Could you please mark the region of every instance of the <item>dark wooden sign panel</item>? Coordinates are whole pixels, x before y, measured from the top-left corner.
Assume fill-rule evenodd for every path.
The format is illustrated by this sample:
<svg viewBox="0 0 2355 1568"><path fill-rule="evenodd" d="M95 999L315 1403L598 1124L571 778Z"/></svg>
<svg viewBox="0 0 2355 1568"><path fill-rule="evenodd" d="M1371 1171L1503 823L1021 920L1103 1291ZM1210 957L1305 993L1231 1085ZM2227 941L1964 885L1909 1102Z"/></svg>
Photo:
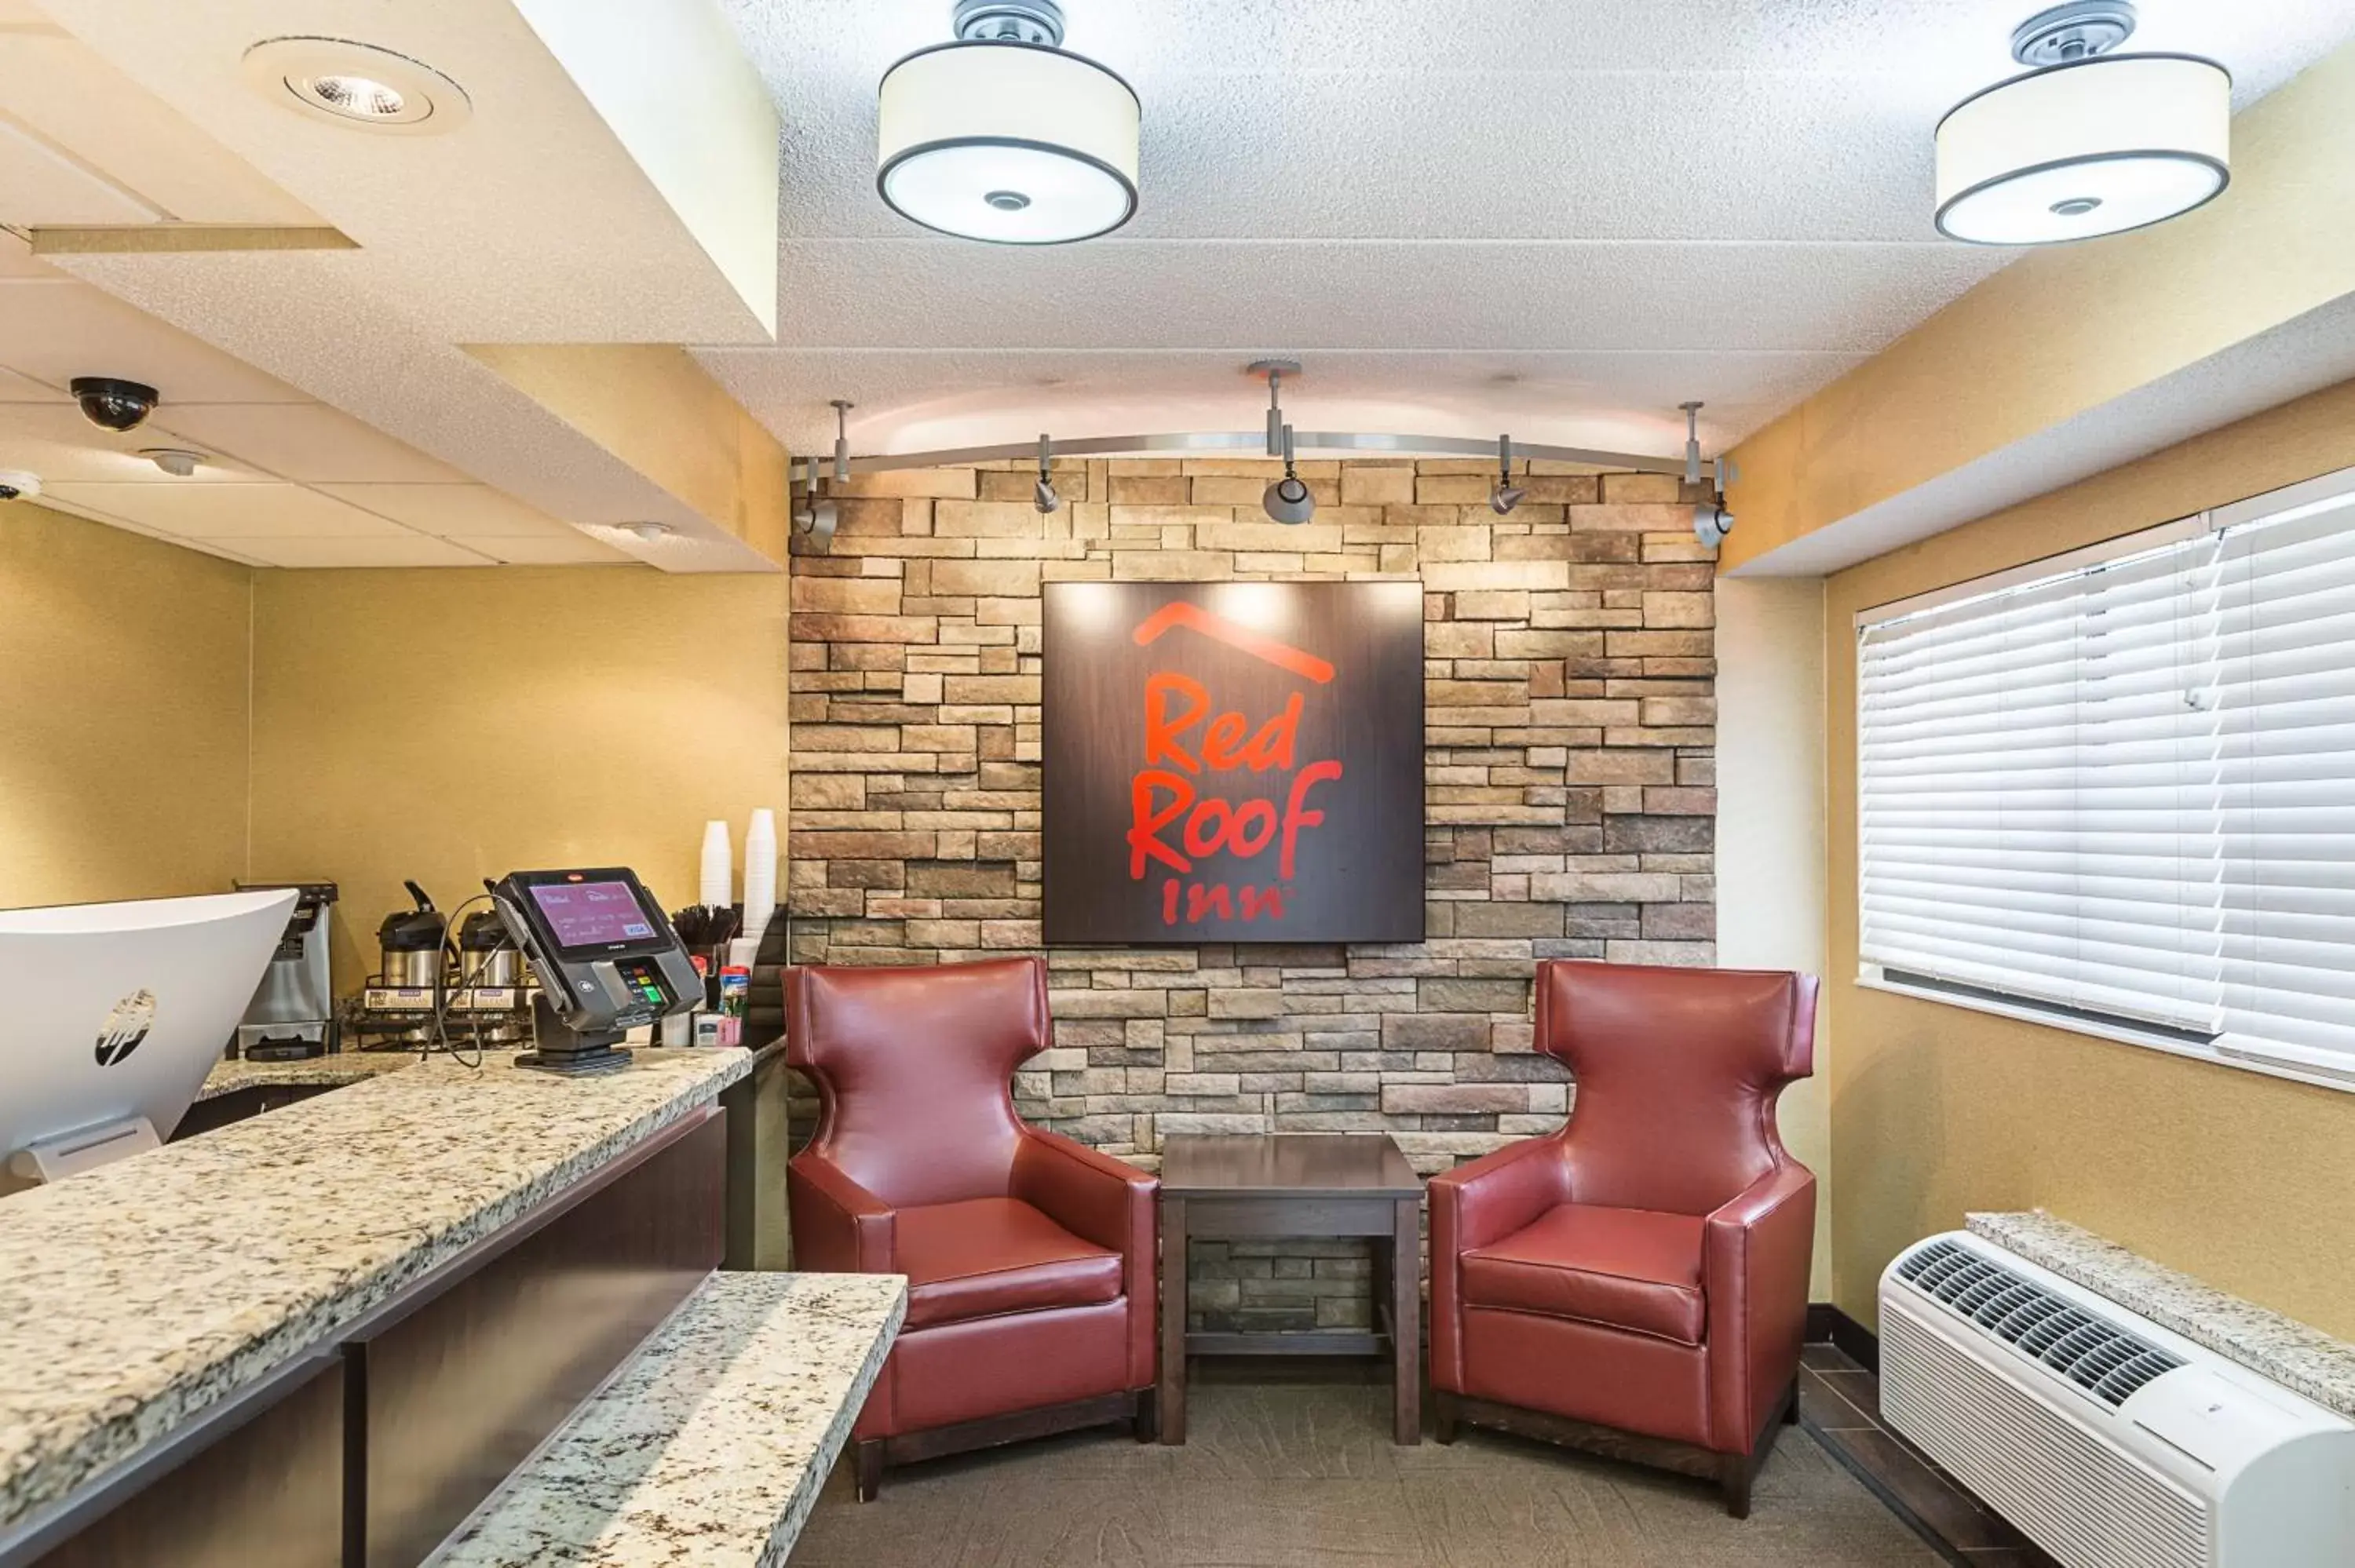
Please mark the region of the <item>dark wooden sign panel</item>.
<svg viewBox="0 0 2355 1568"><path fill-rule="evenodd" d="M1043 596L1044 938L1049 944L1408 941L1423 938L1423 592L1415 581L1345 583L1047 583Z"/></svg>

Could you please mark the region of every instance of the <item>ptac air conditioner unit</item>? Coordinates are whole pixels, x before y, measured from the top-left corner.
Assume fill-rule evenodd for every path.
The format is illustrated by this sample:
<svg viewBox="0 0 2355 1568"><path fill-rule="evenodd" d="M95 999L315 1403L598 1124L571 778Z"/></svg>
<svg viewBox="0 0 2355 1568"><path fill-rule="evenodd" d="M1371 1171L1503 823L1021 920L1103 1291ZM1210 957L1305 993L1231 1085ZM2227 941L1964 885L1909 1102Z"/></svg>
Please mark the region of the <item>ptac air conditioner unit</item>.
<svg viewBox="0 0 2355 1568"><path fill-rule="evenodd" d="M1894 1427L2067 1568L2349 1568L2355 1563L2355 1424L1995 1245L1962 1232L1922 1241L1895 1258L1880 1281L1882 1412Z"/></svg>

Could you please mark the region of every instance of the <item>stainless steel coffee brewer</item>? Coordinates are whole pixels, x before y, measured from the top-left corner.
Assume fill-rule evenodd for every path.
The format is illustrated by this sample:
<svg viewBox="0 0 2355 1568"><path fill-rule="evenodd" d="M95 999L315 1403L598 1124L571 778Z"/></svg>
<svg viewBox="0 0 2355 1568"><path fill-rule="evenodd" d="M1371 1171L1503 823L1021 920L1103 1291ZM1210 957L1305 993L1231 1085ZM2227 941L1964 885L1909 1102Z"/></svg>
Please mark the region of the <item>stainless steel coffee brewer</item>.
<svg viewBox="0 0 2355 1568"><path fill-rule="evenodd" d="M239 892L293 888L299 896L274 956L237 1030L229 1054L255 1060L293 1060L317 1056L340 1049L330 959L330 914L338 894L333 882L278 883L236 883Z"/></svg>
<svg viewBox="0 0 2355 1568"><path fill-rule="evenodd" d="M435 991L442 984L448 921L416 881L409 880L402 885L414 902L414 908L389 913L378 928L380 959L378 984L394 990Z"/></svg>

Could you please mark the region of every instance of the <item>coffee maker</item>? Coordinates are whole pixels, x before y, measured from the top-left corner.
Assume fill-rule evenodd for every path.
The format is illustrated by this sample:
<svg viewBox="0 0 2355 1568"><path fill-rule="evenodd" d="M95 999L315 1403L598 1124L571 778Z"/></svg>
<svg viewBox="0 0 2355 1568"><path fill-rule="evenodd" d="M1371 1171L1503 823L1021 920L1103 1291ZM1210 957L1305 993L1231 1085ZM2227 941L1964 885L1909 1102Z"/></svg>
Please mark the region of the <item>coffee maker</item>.
<svg viewBox="0 0 2355 1568"><path fill-rule="evenodd" d="M330 968L330 912L338 896L333 882L236 883L239 892L293 888L299 895L281 941L235 1035L229 1053L255 1061L294 1060L322 1055L340 1049Z"/></svg>

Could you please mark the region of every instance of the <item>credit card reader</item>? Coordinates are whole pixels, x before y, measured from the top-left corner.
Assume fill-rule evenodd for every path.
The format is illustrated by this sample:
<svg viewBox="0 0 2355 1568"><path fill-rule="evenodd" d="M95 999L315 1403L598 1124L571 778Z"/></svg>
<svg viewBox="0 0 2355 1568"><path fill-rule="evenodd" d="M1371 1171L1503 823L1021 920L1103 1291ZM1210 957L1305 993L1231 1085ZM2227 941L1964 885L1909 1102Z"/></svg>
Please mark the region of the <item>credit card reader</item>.
<svg viewBox="0 0 2355 1568"><path fill-rule="evenodd" d="M514 872L490 887L495 908L533 969L539 990L534 1008L535 1049L516 1057L517 1065L575 1076L616 1070L627 1065L631 1053L617 1048L628 1031L698 1005L703 984L670 923L633 871L623 868Z"/></svg>

